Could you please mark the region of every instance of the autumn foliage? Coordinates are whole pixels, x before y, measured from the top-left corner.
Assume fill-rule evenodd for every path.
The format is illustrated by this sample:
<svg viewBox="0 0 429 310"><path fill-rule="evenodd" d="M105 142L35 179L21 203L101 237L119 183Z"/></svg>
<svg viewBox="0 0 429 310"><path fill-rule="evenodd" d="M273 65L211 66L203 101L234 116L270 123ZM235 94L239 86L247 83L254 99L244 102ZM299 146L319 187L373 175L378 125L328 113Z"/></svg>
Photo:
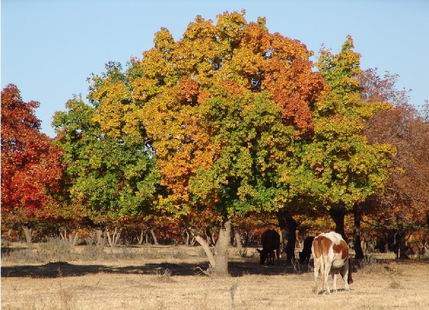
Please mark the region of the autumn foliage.
<svg viewBox="0 0 429 310"><path fill-rule="evenodd" d="M1 145L2 157L1 183L2 189L2 212L20 213L30 216L41 211L49 202L51 198L50 194L59 190L60 180L62 176L62 165L60 161L61 151L58 147L54 146L51 139L44 134L40 132L40 123L33 111L38 107L39 103L34 101L24 102L17 87L13 85L9 85L3 89L1 94L2 108L1 112L2 120Z"/></svg>
<svg viewBox="0 0 429 310"><path fill-rule="evenodd" d="M285 126L292 126L287 134L274 131L283 129L274 127L271 135L298 136L312 132L311 109L325 87L322 77L314 71L309 58L312 54L301 42L287 38L277 33L270 33L266 27L264 18L249 24L241 13L226 13L218 16L216 24L199 16L187 28L182 38L176 41L167 29L162 29L155 35L153 48L145 52L141 60L133 59L124 78L97 77L93 79L91 98L99 107L94 119L109 136L117 136L122 132L135 137L139 137L142 125L153 143L161 176L161 184L167 187L171 193L160 202L179 213L187 213L186 208L191 202L193 194L199 191L197 183L211 182L214 192L203 203L213 205L222 199L219 195L220 187L202 176L204 170L207 174L227 168L214 168L215 163L230 162L234 156L239 157L239 162L243 164L244 157L254 152L249 148L252 138L243 136L234 141L236 150L229 149L229 155L225 154L232 137L217 135L222 127L220 116L230 113L245 112L257 108L251 101L265 102L260 105L275 104L268 113L272 113ZM237 125L245 120L240 116L229 118L232 126ZM283 148L283 154L266 154L263 160L268 162L272 156L287 156ZM229 129L242 131L247 130L244 126ZM217 175L219 179L226 179L230 177ZM231 110L234 99L236 112ZM265 130L275 123L265 125ZM242 177L238 177L235 182L241 182ZM194 193L190 185L192 177ZM267 143L264 150L269 152ZM224 100L231 100L229 105ZM241 188L245 190L245 183Z"/></svg>
<svg viewBox="0 0 429 310"><path fill-rule="evenodd" d="M120 225L134 231L152 231L155 226L167 237L169 228L175 236L186 235L187 241L200 235L213 239L208 231L217 225L219 236L232 225L236 231L257 229L259 233L266 224L273 225L281 214L287 214L301 229L317 231L329 226L330 216L334 219L338 231L345 234L345 217L354 212L356 231L360 231L360 212L378 229L382 227L395 231L409 231L429 225L429 158L429 130L427 117L410 106L405 92L396 90L394 75L380 76L375 69L363 71L351 37L347 37L338 54L323 48L315 64L310 58L314 55L302 42L268 31L264 17L252 22L246 21L244 12L225 12L212 21L198 16L189 24L181 37L176 40L166 27L155 33L153 47L143 53L142 58L132 58L126 69L116 62L106 63L106 72L89 77L89 102L77 97L66 102L66 110L55 114L53 123L58 137L53 141L39 131L41 122L33 114L38 102L23 102L17 87L9 84L2 92L2 206L4 212L25 214L30 217L45 212L58 215L62 225L77 228L82 222L116 231Z"/></svg>
<svg viewBox="0 0 429 310"><path fill-rule="evenodd" d="M393 145L397 151L384 191L372 199L368 204L374 208L369 212L369 216L373 218L376 226L387 230L397 230L409 233L426 226L429 228L429 124L424 115L408 103L407 91L394 89L396 77L388 74L382 77L378 76L374 70L366 71L364 76L367 86L365 94L369 99L382 98L392 103L392 108L379 113L367 123L365 134L371 142L377 143L381 141ZM384 87L369 87L375 85Z"/></svg>

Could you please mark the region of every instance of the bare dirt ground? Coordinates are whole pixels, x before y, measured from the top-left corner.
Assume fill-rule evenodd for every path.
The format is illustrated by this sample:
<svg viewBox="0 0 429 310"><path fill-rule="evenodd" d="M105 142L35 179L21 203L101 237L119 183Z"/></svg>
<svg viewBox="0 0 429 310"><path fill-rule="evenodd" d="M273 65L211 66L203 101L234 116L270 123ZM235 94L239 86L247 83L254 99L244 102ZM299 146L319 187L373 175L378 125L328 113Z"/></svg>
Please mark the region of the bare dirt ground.
<svg viewBox="0 0 429 310"><path fill-rule="evenodd" d="M378 263L373 262L353 274L354 281L349 292L342 290L343 284L339 279L338 284L339 291L330 295L314 294L312 273L306 271L306 266L302 266L301 271L285 266L283 262L274 266L260 266L257 258L250 249L246 258L234 254L230 265L231 277L223 278L213 278L203 275L198 268L207 268L207 263L200 249L196 247L174 247L161 246L157 247L122 248L115 249L116 254L107 255L95 260L77 259L66 262L39 262L25 262L19 259L20 255L3 255L1 286L2 309L201 309L359 309L429 309L429 262L416 261L398 262L387 260ZM117 255L126 250L125 254Z"/></svg>

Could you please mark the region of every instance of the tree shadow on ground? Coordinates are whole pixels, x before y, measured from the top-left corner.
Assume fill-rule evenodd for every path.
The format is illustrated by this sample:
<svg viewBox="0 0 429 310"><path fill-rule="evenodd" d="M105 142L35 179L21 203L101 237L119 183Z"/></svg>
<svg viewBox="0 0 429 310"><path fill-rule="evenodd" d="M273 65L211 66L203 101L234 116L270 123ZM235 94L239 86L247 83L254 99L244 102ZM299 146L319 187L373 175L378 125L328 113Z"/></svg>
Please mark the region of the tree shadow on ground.
<svg viewBox="0 0 429 310"><path fill-rule="evenodd" d="M148 263L141 265L119 266L96 264L73 264L65 262L51 262L51 263L40 265L25 265L3 266L1 270L1 277L18 277L49 278L78 276L101 273L110 274L131 274L154 275L161 275L166 274L174 276L194 276L203 275L203 270L207 270L209 264L204 262L198 263ZM231 261L229 264L229 272L231 276L236 277L247 275L276 275L297 274L311 271L311 267L307 264L299 266L286 265L284 261L273 265L261 265L254 260L244 260L240 261ZM382 259L378 264L388 264L392 262L397 262L403 264L413 263L414 264L429 264L428 260L398 261L392 260L388 262Z"/></svg>
<svg viewBox="0 0 429 310"><path fill-rule="evenodd" d="M89 274L105 273L112 274L138 274L157 275L168 274L174 276L194 276L203 274L202 270L207 270L209 263L148 263L143 265L129 266L93 265L79 264L73 264L65 262L51 262L51 263L40 265L27 265L5 266L1 268L1 277L18 277L49 278L79 276L83 276ZM229 273L234 277L245 275L278 275L298 272L291 266L287 266L283 264L269 265L260 266L257 262L249 261L234 261L229 263ZM300 271L301 272L307 272L307 266Z"/></svg>

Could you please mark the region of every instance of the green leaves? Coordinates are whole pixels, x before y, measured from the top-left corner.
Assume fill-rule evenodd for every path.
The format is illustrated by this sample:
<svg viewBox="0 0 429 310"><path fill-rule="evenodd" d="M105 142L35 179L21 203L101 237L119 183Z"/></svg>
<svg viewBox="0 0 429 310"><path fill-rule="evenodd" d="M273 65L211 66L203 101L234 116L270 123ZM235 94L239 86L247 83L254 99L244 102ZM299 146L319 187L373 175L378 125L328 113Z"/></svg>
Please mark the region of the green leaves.
<svg viewBox="0 0 429 310"><path fill-rule="evenodd" d="M359 78L361 71L359 63L360 57L353 49L353 41L348 36L339 54L335 55L328 51L322 51L318 63L319 70L328 83L330 88L322 101L317 102L314 114L314 137L303 145L301 168L309 180L303 183L301 177L294 181L295 186L304 193L308 191L323 210L335 205L341 205L347 208L352 208L356 203L361 202L371 195L382 189L387 178L391 155L394 150L390 146L382 144L370 144L363 133L366 122L378 111L387 107L387 103L367 103L362 99Z"/></svg>
<svg viewBox="0 0 429 310"><path fill-rule="evenodd" d="M145 213L149 212L153 207L159 182L159 174L156 169L153 154L145 145L126 136L114 138L104 133L94 120L94 116L97 108L93 108L78 100L71 100L67 105L69 111L55 113L54 124L58 133L58 145L64 150L63 161L66 165L67 185L73 202L82 205L92 212L111 216L115 216Z"/></svg>
<svg viewBox="0 0 429 310"><path fill-rule="evenodd" d="M287 167L288 156L291 150L291 143L293 139L294 128L284 123L279 107L265 93L257 94L249 92L245 95L238 97L223 96L211 99L206 103L210 108L204 109L202 117L207 131L211 133L210 138L213 143L219 145L220 151L216 161L210 166L204 169L198 169L195 175L190 178L190 189L195 201L219 201L218 205L223 205L227 214L244 213L255 211L273 211L283 205L276 202L284 201L288 194L280 185L278 181L278 169L280 165Z"/></svg>

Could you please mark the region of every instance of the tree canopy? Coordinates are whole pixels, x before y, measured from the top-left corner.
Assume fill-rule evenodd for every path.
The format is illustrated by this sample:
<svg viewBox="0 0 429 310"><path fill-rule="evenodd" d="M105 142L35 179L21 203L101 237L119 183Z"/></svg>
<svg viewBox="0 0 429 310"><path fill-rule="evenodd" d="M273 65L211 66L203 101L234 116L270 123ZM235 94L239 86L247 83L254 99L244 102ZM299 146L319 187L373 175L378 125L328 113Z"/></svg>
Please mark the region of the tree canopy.
<svg viewBox="0 0 429 310"><path fill-rule="evenodd" d="M6 213L14 213L31 217L44 212L46 205L52 202L51 194L59 190L63 167L60 161L61 150L52 143L51 139L40 131L40 121L35 114L35 110L39 105L37 101L24 102L17 87L13 85L8 85L1 91L1 116L2 120L1 141L1 161L2 167L1 171L2 211Z"/></svg>
<svg viewBox="0 0 429 310"><path fill-rule="evenodd" d="M319 70L329 86L322 100L317 102L314 111L314 134L311 139L305 142L303 148L301 170L311 170L311 181L307 183L301 181L301 184L308 184L308 191L313 191L317 202L320 207L329 209L338 207L350 209L357 203L363 201L371 195L382 189L389 172L389 168L394 150L390 145L383 143L370 143L363 133L366 122L378 111L389 108L387 101L369 102L362 99L361 93L362 89L359 79L361 73L360 64L360 57L353 49L352 39L348 37L337 55L327 50L322 50L318 63Z"/></svg>
<svg viewBox="0 0 429 310"><path fill-rule="evenodd" d="M229 207L236 211L263 205L272 209L276 202L269 200L280 193L275 182L276 174L275 167L288 161L292 141L313 131L311 111L325 86L321 75L315 71L309 58L312 54L302 43L268 31L262 18L255 23L246 21L243 12L219 14L216 24L199 16L187 28L182 38L176 41L167 29L162 29L155 35L153 48L145 52L142 59L133 59L124 79L120 78L100 77L93 80L93 86L104 85L90 97L96 102L98 109L96 120L108 136L116 136L122 130L133 136L138 136L141 131L146 132L154 148L158 167L161 174L161 184L168 189L168 195L164 195L161 205L176 214L187 214L191 205L222 209L224 215Z"/></svg>

